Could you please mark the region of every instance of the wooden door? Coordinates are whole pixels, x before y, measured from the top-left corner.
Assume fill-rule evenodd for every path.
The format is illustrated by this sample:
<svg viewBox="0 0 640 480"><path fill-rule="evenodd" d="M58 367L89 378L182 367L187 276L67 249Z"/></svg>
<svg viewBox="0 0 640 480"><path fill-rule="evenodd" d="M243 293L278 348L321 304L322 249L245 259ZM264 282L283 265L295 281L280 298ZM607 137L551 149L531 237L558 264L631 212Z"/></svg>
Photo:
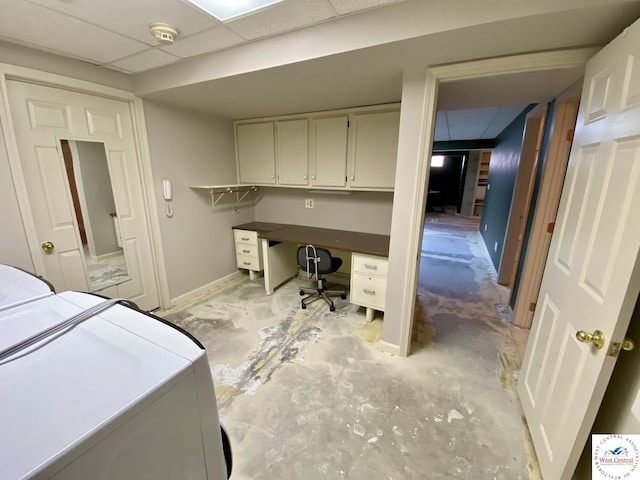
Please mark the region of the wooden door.
<svg viewBox="0 0 640 480"><path fill-rule="evenodd" d="M544 478L561 480L571 478L601 402L616 361L612 343L623 340L640 288L640 216L637 211L640 200L640 23L636 22L588 62L579 113L556 225L542 282L532 330L523 365L518 389ZM579 340L587 340L598 329L604 337L602 348Z"/></svg>
<svg viewBox="0 0 640 480"><path fill-rule="evenodd" d="M57 291L72 290L88 291L89 287L82 243L73 206L73 202L61 147L60 139L102 142L107 146L107 159L121 231L128 275L128 279L98 292L107 296L131 299L144 309L153 309L159 305L157 286L146 213L129 108L128 103L17 81L8 81L7 85L12 118L29 201L35 224L39 243L51 242L53 249L42 253L45 272L37 272L52 282Z"/></svg>

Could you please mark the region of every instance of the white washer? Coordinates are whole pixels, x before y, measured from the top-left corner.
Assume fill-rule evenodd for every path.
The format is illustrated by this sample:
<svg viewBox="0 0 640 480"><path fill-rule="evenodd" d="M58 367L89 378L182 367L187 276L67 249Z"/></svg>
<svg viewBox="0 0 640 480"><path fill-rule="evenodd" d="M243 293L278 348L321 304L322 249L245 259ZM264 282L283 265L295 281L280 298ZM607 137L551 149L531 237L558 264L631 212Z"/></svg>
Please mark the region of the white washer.
<svg viewBox="0 0 640 480"><path fill-rule="evenodd" d="M121 305L116 305L59 336L17 354L0 364L0 476L3 480L18 479L110 479L117 480L199 479L222 480L227 478L215 394L205 350L192 337L158 318ZM66 292L56 295L48 295L0 311L0 352L11 346L105 300L94 295L74 292Z"/></svg>

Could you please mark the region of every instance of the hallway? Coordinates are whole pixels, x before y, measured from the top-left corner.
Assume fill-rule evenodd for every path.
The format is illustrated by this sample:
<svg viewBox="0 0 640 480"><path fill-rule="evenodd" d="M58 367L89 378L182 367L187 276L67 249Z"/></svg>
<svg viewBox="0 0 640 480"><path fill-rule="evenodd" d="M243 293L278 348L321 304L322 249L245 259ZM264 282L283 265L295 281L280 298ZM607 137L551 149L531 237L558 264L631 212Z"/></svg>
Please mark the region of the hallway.
<svg viewBox="0 0 640 480"><path fill-rule="evenodd" d="M250 282L244 274L195 301L160 314L190 331L207 347L221 419L230 434L234 455L234 479L449 479L528 479L532 463L513 382L513 372L519 368L521 358L516 340L523 344L527 337L506 323L501 313L504 303L476 228L441 221L427 223L414 331L413 354L407 359L398 358L376 348L384 321L379 317L367 325L362 309L339 299L334 313L318 302L305 311L299 308L298 286L305 282L299 278L287 284L265 297L262 278Z"/></svg>

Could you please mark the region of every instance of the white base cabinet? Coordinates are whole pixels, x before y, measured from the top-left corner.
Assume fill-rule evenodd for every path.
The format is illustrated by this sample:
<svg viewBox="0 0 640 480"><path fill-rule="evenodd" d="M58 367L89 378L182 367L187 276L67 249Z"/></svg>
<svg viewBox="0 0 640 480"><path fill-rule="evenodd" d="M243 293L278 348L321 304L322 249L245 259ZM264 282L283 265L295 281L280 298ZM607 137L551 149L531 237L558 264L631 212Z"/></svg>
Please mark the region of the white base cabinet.
<svg viewBox="0 0 640 480"><path fill-rule="evenodd" d="M350 294L350 302L366 308L366 319L368 322L372 321L376 310L385 312L385 305L388 259L384 257L369 255L358 253L352 253L352 264Z"/></svg>
<svg viewBox="0 0 640 480"><path fill-rule="evenodd" d="M234 230L236 254L237 266L239 268L248 270L250 275L251 280L255 279L258 273L263 270L263 260L262 251L259 245L257 232L246 230Z"/></svg>

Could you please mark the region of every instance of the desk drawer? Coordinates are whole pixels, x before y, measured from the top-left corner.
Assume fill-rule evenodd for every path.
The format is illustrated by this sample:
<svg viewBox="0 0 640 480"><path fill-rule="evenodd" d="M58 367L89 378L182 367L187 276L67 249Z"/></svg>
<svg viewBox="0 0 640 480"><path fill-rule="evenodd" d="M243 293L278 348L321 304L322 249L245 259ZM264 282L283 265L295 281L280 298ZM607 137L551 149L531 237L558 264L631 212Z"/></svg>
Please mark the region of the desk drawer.
<svg viewBox="0 0 640 480"><path fill-rule="evenodd" d="M258 239L257 232L253 231L243 230L234 230L235 239L236 245L240 243L246 243L258 246Z"/></svg>
<svg viewBox="0 0 640 480"><path fill-rule="evenodd" d="M354 253L352 259L352 270L355 272L371 275L386 277L387 273L388 262L387 258L356 253Z"/></svg>
<svg viewBox="0 0 640 480"><path fill-rule="evenodd" d="M256 258L248 256L237 254L236 256L237 260L237 264L238 268L248 269L249 270L258 271L262 270L261 262L260 262L259 258Z"/></svg>
<svg viewBox="0 0 640 480"><path fill-rule="evenodd" d="M358 273L352 273L351 279L350 296L351 302L355 304L376 309L384 312L386 291L386 278L365 275Z"/></svg>
<svg viewBox="0 0 640 480"><path fill-rule="evenodd" d="M237 255L241 255L258 259L259 255L258 246L249 244L241 243L236 243L236 251Z"/></svg>

